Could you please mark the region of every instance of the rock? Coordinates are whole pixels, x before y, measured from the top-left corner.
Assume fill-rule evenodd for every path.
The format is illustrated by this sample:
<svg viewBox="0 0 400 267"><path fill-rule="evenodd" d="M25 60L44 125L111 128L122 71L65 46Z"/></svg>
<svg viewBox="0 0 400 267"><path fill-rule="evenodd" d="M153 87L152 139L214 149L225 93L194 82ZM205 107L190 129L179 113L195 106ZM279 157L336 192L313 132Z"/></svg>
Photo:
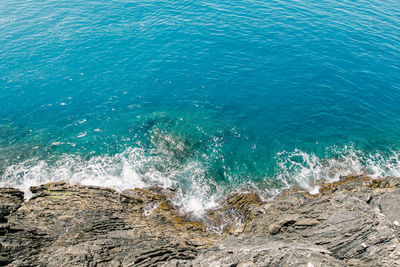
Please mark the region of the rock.
<svg viewBox="0 0 400 267"><path fill-rule="evenodd" d="M276 234L280 231L281 227L281 225L276 223L272 224L269 227L269 232L271 235L275 235Z"/></svg>
<svg viewBox="0 0 400 267"><path fill-rule="evenodd" d="M7 216L8 223L1 225L3 229L0 234L0 259L3 264L9 263L10 266L110 266L154 266L173 259L194 259L201 249L210 245L222 237L206 231L204 225L180 217L173 208L166 201L164 196L152 191L136 190L134 194L128 195L120 194L110 189L72 185L62 184L49 184L32 188L35 195L29 201L22 203L18 199L14 202L21 206ZM144 205L152 201L160 202L158 206L149 216L145 216L143 210ZM2 197L10 195L3 190Z"/></svg>
<svg viewBox="0 0 400 267"><path fill-rule="evenodd" d="M18 190L10 188L0 188L0 223L2 223L7 222L7 221L6 217L13 211L20 207L23 201L24 194Z"/></svg>
<svg viewBox="0 0 400 267"><path fill-rule="evenodd" d="M332 257L330 252L326 249L307 243L298 243L288 240L278 238L271 236L247 237L241 239L230 237L226 238L219 242L209 249L201 253L194 261L186 262L178 262L175 266L219 266L223 267L234 266L313 266L343 266L343 262Z"/></svg>
<svg viewBox="0 0 400 267"><path fill-rule="evenodd" d="M295 225L301 227L308 227L317 225L319 222L318 220L311 218L303 218L295 222Z"/></svg>
<svg viewBox="0 0 400 267"><path fill-rule="evenodd" d="M391 222L398 226L398 224L400 221L400 188L392 191L393 192L388 193L384 191L382 193L378 193L375 195L369 200L369 204L374 207L378 208L381 213ZM397 224L395 223L397 220Z"/></svg>
<svg viewBox="0 0 400 267"><path fill-rule="evenodd" d="M344 177L338 182L321 186L320 195L310 195L298 189L288 190L270 202L262 202L256 194L233 194L216 210L211 211L200 221L183 215L169 200L174 196L174 190L155 188L127 190L121 193L105 188L53 183L31 188L34 197L23 203L23 193L15 189L0 188L0 265L21 266L255 266L400 266L400 209L400 179L393 177L375 180L362 176ZM209 230L219 231L218 234Z"/></svg>
<svg viewBox="0 0 400 267"><path fill-rule="evenodd" d="M398 236L399 232L398 227L394 226L393 221L397 218L400 198L398 194L399 189L386 187L387 182L383 188L370 186L375 183L372 179L361 177L358 184L356 179L350 179L351 186L347 185L342 181L335 190L331 190L333 184L327 185L331 188L316 197L296 192L284 194L268 204L264 204L266 210L255 215L252 221L248 222L243 236L252 236L274 234L281 238L299 243L309 242L330 251L333 257L339 260L346 261L354 258L353 262L360 262L364 265L383 266L400 266L400 245ZM365 196L364 192L371 195L365 202L365 197L359 198L358 195ZM281 226L278 232L276 224ZM392 212L389 208L393 205ZM381 209L377 208L380 204Z"/></svg>

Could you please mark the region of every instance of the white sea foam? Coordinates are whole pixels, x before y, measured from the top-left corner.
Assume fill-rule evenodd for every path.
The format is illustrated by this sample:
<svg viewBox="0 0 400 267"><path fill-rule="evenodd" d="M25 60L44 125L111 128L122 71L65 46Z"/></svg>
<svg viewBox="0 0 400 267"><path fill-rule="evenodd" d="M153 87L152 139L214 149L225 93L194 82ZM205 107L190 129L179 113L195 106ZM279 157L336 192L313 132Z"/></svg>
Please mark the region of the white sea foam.
<svg viewBox="0 0 400 267"><path fill-rule="evenodd" d="M331 147L327 149L325 157L318 157L313 153L306 153L297 149L291 152L284 151L277 154L277 169L275 178L281 182L283 188L289 188L295 185L308 190L311 194L315 194L319 192L319 187L314 183L318 181L331 182L338 181L340 176L357 175L367 175L373 178L392 176L400 176L400 153L393 151L383 154L379 152L373 153L364 153L360 150L355 149L353 146L344 146L343 148Z"/></svg>
<svg viewBox="0 0 400 267"><path fill-rule="evenodd" d="M392 151L390 154L376 153L365 154L351 146L347 146L343 148L332 147L328 149L325 157L318 157L312 153L306 153L297 149L290 152L284 151L276 155L276 167L275 174L271 177L265 177L265 180L275 180L279 185L270 188L266 187L258 188L256 184L243 180L242 184L224 185L219 184L211 177L207 177L208 169L197 160L178 162L166 152L152 151L136 148L131 148L122 153L111 156L96 156L89 159L85 159L78 155L64 155L56 160L48 161L33 159L16 165L8 166L0 178L0 186L16 187L22 189L28 199L31 195L29 187L49 182L64 181L86 185L91 185L109 187L120 191L137 187L142 188L152 185L157 185L164 188L170 187L177 189L173 202L184 211L200 217L205 210L216 207L221 199L232 190L249 187L258 192L273 196L285 189L295 186L299 186L315 194L320 189L314 183L320 180L330 182L338 180L341 175L365 174L373 177L400 176L400 153Z"/></svg>
<svg viewBox="0 0 400 267"><path fill-rule="evenodd" d="M24 191L27 199L31 198L30 186L35 186L49 182L66 181L72 184L78 183L86 185L109 187L120 191L133 188L143 188L152 185L156 185L165 188L176 188L176 195L172 202L181 207L183 211L192 213L199 216L207 209L215 206L217 202L212 194L217 186L214 182L206 179L204 168L197 162L187 162L183 166L179 166L163 153L154 153L138 148L133 148L112 156L97 156L86 160L77 155L65 155L53 162L33 159L7 167L0 179L0 187L15 187Z"/></svg>

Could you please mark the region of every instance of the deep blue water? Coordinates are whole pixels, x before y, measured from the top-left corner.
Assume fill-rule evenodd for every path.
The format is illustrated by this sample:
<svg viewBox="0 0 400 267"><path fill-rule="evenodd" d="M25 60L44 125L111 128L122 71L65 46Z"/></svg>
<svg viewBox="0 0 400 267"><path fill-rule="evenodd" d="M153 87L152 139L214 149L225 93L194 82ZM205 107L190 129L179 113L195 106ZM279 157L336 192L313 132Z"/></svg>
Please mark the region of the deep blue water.
<svg viewBox="0 0 400 267"><path fill-rule="evenodd" d="M250 188L270 197L286 187L300 186L316 191L311 184L318 179L335 180L340 175L366 173L375 176L400 175L400 1L381 0L359 1L274 1L270 0L248 1L211 0L207 1L106 0L30 1L3 0L0 4L0 185L26 188L31 185L60 180L107 186L123 189L152 184L175 187L179 190L175 202L187 209L197 211L215 204L223 195L238 189Z"/></svg>

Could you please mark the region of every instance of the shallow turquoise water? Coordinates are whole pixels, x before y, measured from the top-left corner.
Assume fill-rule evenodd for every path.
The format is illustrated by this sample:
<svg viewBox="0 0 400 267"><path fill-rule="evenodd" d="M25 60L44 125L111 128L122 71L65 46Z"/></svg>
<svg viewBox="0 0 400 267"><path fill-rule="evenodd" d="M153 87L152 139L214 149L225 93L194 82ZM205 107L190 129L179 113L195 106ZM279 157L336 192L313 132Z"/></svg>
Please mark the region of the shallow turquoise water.
<svg viewBox="0 0 400 267"><path fill-rule="evenodd" d="M20 1L2 0L0 7L0 185L26 188L30 185L59 180L109 186L120 190L152 184L179 188L175 202L187 210L198 211L214 205L225 194L243 188L255 190L269 197L288 187L301 186L314 191L313 182L320 179L333 180L344 174L368 173L373 176L400 175L400 1L366 1L177 1L107 0L87 1Z"/></svg>

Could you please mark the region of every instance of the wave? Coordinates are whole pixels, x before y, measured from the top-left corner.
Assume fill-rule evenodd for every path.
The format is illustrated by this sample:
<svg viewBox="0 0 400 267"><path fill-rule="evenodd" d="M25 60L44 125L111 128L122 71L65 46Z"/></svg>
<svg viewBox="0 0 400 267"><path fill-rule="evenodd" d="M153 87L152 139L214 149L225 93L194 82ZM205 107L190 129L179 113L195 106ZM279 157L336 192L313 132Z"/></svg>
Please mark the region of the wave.
<svg viewBox="0 0 400 267"><path fill-rule="evenodd" d="M219 183L209 175L206 165L197 160L190 160L183 163L177 161L166 153L162 153L158 150L147 150L140 148L128 148L124 152L111 156L95 156L87 159L80 155L72 154L65 154L54 160L46 160L31 159L21 163L9 166L5 170L0 179L0 187L15 187L24 191L26 198L32 197L28 187L50 182L67 181L72 184L79 183L85 185L90 185L108 187L121 191L134 188L143 188L154 185L166 188L174 188L176 193L172 201L185 212L200 216L208 209L215 208L226 195L237 190L251 190L255 191L265 198L270 198L289 188L300 187L308 191L312 194L318 193L319 187L316 185L318 181L331 182L338 180L341 176L361 174L373 177L400 176L400 153L395 151L369 153L365 153L350 146L339 147L328 147L323 157L297 149L293 151L283 151L276 154L275 161L275 169L273 175L266 175L257 183L244 179L233 185Z"/></svg>
<svg viewBox="0 0 400 267"><path fill-rule="evenodd" d="M277 168L275 177L281 184L280 191L294 186L298 186L307 190L312 194L317 194L319 191L318 181L329 182L338 181L341 176L358 175L366 175L372 178L391 176L400 176L400 153L395 151L390 151L387 153L380 152L366 153L351 146L347 146L341 147L333 146L326 149L324 157L319 157L313 153L306 153L298 149L291 152L284 151L277 154L276 158L277 164Z"/></svg>
<svg viewBox="0 0 400 267"><path fill-rule="evenodd" d="M200 214L205 210L217 206L217 197L220 188L213 180L207 179L205 169L199 162L191 161L181 165L166 153L138 148L130 148L121 153L111 156L97 156L87 159L75 154L66 154L54 161L33 159L7 167L0 179L0 187L15 187L24 191L27 199L31 197L30 187L50 182L67 181L72 184L93 185L113 188L119 191L135 188L143 188L154 185L166 188L176 188L174 203L185 211Z"/></svg>

